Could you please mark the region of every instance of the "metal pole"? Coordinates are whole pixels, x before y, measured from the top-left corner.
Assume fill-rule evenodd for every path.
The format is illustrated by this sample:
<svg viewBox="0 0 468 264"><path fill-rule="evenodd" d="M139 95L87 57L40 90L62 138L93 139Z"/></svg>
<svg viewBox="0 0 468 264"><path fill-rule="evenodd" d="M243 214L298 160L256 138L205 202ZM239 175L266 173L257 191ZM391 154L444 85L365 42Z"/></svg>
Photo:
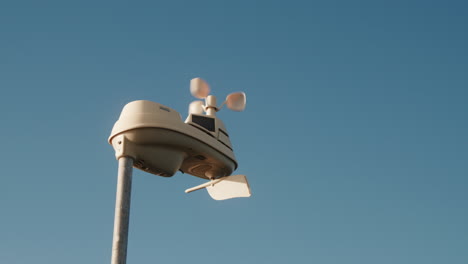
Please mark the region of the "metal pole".
<svg viewBox="0 0 468 264"><path fill-rule="evenodd" d="M133 164L133 159L129 157L119 157L117 189L114 224L111 264L125 264L126 262L128 237L129 223L130 208L131 194L132 176Z"/></svg>

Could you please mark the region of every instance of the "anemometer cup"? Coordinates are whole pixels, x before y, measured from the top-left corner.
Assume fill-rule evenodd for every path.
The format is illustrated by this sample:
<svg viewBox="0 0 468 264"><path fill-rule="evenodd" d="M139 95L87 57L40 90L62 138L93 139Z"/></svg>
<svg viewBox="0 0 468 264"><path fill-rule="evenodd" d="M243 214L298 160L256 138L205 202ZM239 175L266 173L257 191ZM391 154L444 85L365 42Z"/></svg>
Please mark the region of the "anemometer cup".
<svg viewBox="0 0 468 264"><path fill-rule="evenodd" d="M210 91L210 87L209 86L203 79L199 78L195 78L190 81L190 91L193 96L199 99L201 99L205 98L209 95Z"/></svg>
<svg viewBox="0 0 468 264"><path fill-rule="evenodd" d="M243 92L235 92L237 93L232 93L228 95L225 102L227 106L230 110L237 111L242 111L245 109L246 103L246 94Z"/></svg>

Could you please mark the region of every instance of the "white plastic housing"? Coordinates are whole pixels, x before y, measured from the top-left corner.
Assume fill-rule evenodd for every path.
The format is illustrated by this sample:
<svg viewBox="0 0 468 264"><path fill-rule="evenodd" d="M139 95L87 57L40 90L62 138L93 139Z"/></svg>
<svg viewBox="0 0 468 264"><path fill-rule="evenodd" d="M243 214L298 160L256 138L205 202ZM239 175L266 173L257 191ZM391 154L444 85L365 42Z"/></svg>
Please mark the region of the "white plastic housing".
<svg viewBox="0 0 468 264"><path fill-rule="evenodd" d="M207 172L211 172L213 177L221 177L229 175L236 169L237 164L229 141L219 137L218 134L224 134L220 130L225 129L220 120L215 119L215 131L211 132L192 124L183 122L178 112L166 106L150 101L141 100L129 103L125 106L109 137L109 143L113 145L117 159L123 156L132 157L135 161L134 166L148 172L162 176L169 177L175 174L178 170L202 178L208 179Z"/></svg>
<svg viewBox="0 0 468 264"><path fill-rule="evenodd" d="M216 114L217 108L217 101L215 96L211 95L210 95L205 98L206 103L206 114L210 116L214 116Z"/></svg>

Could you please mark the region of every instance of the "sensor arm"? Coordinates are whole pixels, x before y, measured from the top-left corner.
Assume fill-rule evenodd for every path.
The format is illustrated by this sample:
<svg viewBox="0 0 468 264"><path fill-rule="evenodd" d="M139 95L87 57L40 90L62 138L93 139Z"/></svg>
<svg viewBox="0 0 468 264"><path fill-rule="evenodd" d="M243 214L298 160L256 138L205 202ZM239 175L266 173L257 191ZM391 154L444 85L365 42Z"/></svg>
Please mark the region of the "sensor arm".
<svg viewBox="0 0 468 264"><path fill-rule="evenodd" d="M199 185L185 190L185 193L189 193L195 191L215 185L217 183L218 183L228 177L223 177L218 179L212 180L210 181Z"/></svg>
<svg viewBox="0 0 468 264"><path fill-rule="evenodd" d="M223 106L226 105L227 101L226 100L218 107L218 111L220 111Z"/></svg>

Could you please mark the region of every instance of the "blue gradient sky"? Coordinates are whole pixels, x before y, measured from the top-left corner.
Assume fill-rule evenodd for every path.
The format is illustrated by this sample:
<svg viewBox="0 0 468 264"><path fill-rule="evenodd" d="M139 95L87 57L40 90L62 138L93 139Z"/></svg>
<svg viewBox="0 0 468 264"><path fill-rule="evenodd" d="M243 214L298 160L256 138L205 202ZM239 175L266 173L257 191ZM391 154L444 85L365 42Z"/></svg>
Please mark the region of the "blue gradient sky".
<svg viewBox="0 0 468 264"><path fill-rule="evenodd" d="M180 174L168 179L134 171L128 263L321 263L391 264L396 263L468 263L468 144L466 139L468 132L468 6L464 1L68 1L1 1L0 6L0 113L2 141L0 155L0 263L110 263L117 164L111 147L106 140L124 104L137 99L152 100L176 109L185 117L188 104L193 100L188 89L189 79L200 76L210 82L214 94L221 98L234 91L245 90L248 100L246 111L241 113L223 111L218 114L228 126L240 165L237 173L248 174L253 192L251 199L236 199L223 202L214 201L204 192L184 194L185 189L201 183L200 179Z"/></svg>

